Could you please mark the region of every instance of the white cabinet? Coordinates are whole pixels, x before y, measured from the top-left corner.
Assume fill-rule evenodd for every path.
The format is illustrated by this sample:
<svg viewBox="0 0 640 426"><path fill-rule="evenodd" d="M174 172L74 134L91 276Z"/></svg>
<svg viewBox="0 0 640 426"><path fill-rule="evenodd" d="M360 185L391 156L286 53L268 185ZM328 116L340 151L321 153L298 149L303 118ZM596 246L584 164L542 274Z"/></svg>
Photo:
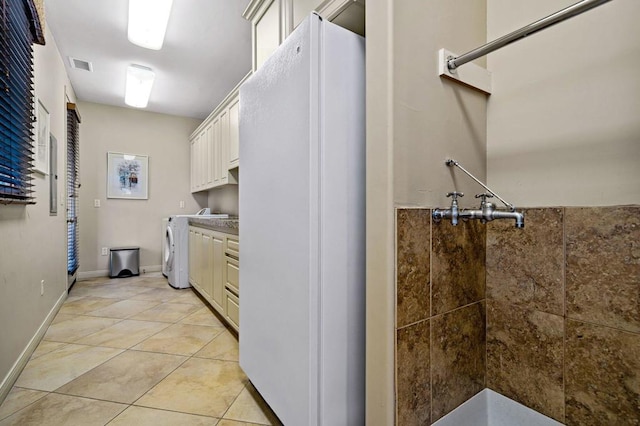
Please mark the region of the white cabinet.
<svg viewBox="0 0 640 426"><path fill-rule="evenodd" d="M237 184L237 173L233 170L239 167L239 116L240 112L239 87L251 74L250 72L223 101L203 122L192 134L190 138L191 178L191 192L197 192L228 184Z"/></svg>
<svg viewBox="0 0 640 426"><path fill-rule="evenodd" d="M232 235L195 226L189 226L189 281L196 291L237 331L239 327L239 251L238 236Z"/></svg>
<svg viewBox="0 0 640 426"><path fill-rule="evenodd" d="M243 17L252 22L253 71L257 70L290 33L313 11L329 21L346 28L360 35L364 35L365 25L365 0L252 0L248 5L243 13Z"/></svg>

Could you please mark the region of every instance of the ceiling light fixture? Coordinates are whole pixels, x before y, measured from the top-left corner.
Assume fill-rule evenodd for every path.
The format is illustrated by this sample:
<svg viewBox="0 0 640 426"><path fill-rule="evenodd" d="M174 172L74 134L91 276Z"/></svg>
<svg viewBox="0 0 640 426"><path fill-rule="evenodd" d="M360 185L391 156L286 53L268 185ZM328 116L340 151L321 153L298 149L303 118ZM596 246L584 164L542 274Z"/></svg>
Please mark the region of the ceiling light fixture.
<svg viewBox="0 0 640 426"><path fill-rule="evenodd" d="M125 95L125 103L130 106L138 108L144 108L147 106L154 80L155 74L150 68L139 65L133 64L127 67L127 73Z"/></svg>
<svg viewBox="0 0 640 426"><path fill-rule="evenodd" d="M128 40L132 43L145 48L156 50L160 50L162 47L168 22L173 0L129 0Z"/></svg>

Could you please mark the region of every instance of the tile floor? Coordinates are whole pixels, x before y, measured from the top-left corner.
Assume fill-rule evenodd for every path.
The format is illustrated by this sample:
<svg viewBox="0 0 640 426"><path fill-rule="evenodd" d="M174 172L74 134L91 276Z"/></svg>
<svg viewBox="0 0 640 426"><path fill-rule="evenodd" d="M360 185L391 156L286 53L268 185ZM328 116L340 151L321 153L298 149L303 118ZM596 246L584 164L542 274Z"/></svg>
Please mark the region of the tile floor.
<svg viewBox="0 0 640 426"><path fill-rule="evenodd" d="M0 407L0 425L154 425L207 425L230 426L277 425L281 424L250 383L238 365L238 341L191 289L175 290L169 287L166 279L158 273L137 277L110 280L106 278L77 282L5 401Z"/></svg>

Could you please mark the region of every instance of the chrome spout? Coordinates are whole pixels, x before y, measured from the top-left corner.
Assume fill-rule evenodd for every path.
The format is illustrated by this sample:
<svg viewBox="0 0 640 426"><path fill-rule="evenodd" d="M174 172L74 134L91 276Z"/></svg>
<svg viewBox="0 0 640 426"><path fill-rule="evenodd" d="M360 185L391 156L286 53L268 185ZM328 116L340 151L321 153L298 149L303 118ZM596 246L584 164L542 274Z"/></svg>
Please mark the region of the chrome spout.
<svg viewBox="0 0 640 426"><path fill-rule="evenodd" d="M514 211L501 211L497 210L492 212L492 220L497 219L515 219L515 227L520 229L524 227L524 214L520 212Z"/></svg>

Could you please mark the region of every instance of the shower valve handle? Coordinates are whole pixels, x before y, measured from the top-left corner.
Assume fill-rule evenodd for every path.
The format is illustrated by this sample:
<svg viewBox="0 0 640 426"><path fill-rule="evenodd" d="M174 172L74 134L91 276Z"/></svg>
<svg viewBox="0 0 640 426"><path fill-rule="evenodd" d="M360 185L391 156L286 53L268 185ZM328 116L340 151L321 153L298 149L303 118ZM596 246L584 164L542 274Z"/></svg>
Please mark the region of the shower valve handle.
<svg viewBox="0 0 640 426"><path fill-rule="evenodd" d="M456 201L458 197L463 197L465 193L454 191L446 194L447 197L452 197L453 201Z"/></svg>
<svg viewBox="0 0 640 426"><path fill-rule="evenodd" d="M489 193L481 193L475 195L475 198L481 198L481 203L483 204L485 203L487 198L493 198L493 195Z"/></svg>

